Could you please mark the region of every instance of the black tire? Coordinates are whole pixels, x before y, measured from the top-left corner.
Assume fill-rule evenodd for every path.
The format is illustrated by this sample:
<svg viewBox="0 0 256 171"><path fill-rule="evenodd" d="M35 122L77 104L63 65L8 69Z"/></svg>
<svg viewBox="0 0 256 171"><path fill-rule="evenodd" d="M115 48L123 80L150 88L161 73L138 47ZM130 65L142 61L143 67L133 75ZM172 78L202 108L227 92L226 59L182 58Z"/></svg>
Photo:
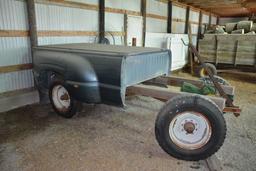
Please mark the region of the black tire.
<svg viewBox="0 0 256 171"><path fill-rule="evenodd" d="M70 105L68 107L64 108L61 109L56 106L53 99L53 91L54 87L58 86L62 86L63 87L68 91L64 85L62 81L54 81L51 85L49 89L49 98L53 108L56 113L61 116L65 118L71 118L76 114L79 107L79 103L69 94L71 93L68 93L68 97L70 101Z"/></svg>
<svg viewBox="0 0 256 171"><path fill-rule="evenodd" d="M202 160L207 158L216 152L222 145L225 139L226 135L226 125L225 120L222 113L216 104L208 99L204 97L197 95L187 95L185 96L178 96L171 99L166 103L160 111L157 117L155 124L155 135L158 142L162 149L170 155L176 158L189 161L195 161ZM192 111L197 112L201 114L208 119L210 126L211 130L211 134L208 140L204 145L199 148L195 149L189 149L183 148L179 146L172 140L170 136L169 131L170 124L174 118L183 112L187 111ZM174 123L177 124L175 119Z"/></svg>
<svg viewBox="0 0 256 171"><path fill-rule="evenodd" d="M199 76L201 77L205 77L209 75L205 68L206 68L206 67L210 69L210 70L213 75L217 75L217 70L215 66L213 64L209 63L204 63L206 64L201 65L199 71Z"/></svg>
<svg viewBox="0 0 256 171"><path fill-rule="evenodd" d="M214 77L217 82L222 85L227 85L228 86L231 84L229 82L221 77L215 75ZM212 80L208 77L210 76L208 76L200 78L200 80L207 84L209 84L213 85Z"/></svg>

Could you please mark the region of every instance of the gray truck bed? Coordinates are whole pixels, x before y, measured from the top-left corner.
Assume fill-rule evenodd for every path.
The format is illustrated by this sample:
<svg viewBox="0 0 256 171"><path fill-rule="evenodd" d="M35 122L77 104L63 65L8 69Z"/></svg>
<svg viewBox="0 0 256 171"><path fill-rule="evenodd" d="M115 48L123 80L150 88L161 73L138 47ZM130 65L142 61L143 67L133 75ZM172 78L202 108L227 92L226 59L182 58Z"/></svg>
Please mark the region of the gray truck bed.
<svg viewBox="0 0 256 171"><path fill-rule="evenodd" d="M40 74L44 71L53 71L63 76L65 80L64 80L72 94L75 98L84 102L93 103L110 103L118 105L124 105L126 88L128 87L159 76L170 73L171 53L169 50L153 48L132 47L97 44L77 43L79 44L65 44L55 45L39 46L34 48L33 59L34 71L36 79L40 78ZM74 85L78 86L80 88L74 88Z"/></svg>
<svg viewBox="0 0 256 171"><path fill-rule="evenodd" d="M42 49L42 48L49 49L60 50L79 51L81 52L82 51L91 53L116 54L119 56L123 56L136 55L144 53L152 53L161 51L161 49L157 48L147 48L126 46L116 45L107 45L101 44L83 43L78 43L74 44L63 44L49 45L36 47Z"/></svg>

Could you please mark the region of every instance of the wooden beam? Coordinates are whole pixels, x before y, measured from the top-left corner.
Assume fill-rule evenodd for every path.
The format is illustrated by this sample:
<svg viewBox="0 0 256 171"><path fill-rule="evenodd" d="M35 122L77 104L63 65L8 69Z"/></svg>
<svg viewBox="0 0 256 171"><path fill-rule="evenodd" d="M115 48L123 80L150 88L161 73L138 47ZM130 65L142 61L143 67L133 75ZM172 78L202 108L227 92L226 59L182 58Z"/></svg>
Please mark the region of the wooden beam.
<svg viewBox="0 0 256 171"><path fill-rule="evenodd" d="M99 0L99 42L100 44L103 40L105 36L105 0Z"/></svg>
<svg viewBox="0 0 256 171"><path fill-rule="evenodd" d="M190 8L191 7L187 6L186 11L186 17L185 28L184 33L187 34L188 34L189 20L190 16L189 18L190 12Z"/></svg>
<svg viewBox="0 0 256 171"><path fill-rule="evenodd" d="M183 3L181 3L177 1L172 1L173 5L181 8L185 8L186 9L188 5Z"/></svg>
<svg viewBox="0 0 256 171"><path fill-rule="evenodd" d="M14 72L24 70L32 69L33 66L32 63L28 63L30 64L21 64L17 65L3 66L0 67L0 74Z"/></svg>
<svg viewBox="0 0 256 171"><path fill-rule="evenodd" d="M105 7L105 12L115 13L124 14L132 15L141 16L141 13L137 11L128 10L115 8Z"/></svg>
<svg viewBox="0 0 256 171"><path fill-rule="evenodd" d="M167 33L172 33L172 1L168 1L168 18L167 29Z"/></svg>
<svg viewBox="0 0 256 171"><path fill-rule="evenodd" d="M21 30L0 30L0 37L28 37L29 35L29 31Z"/></svg>
<svg viewBox="0 0 256 171"><path fill-rule="evenodd" d="M146 13L146 17L157 19L164 20L168 20L168 17L155 14L152 14L148 13L147 15Z"/></svg>
<svg viewBox="0 0 256 171"><path fill-rule="evenodd" d="M162 101L167 101L177 96L182 95L193 95L190 93L180 92L170 91L169 89L165 88L156 87L152 86L140 85L136 85L134 86L128 87L126 91L127 95L139 95L146 96L158 99ZM208 98L214 102L220 109L220 110L224 110L226 100L223 98L219 97L207 96L207 98ZM200 94L199 96L201 96Z"/></svg>
<svg viewBox="0 0 256 171"><path fill-rule="evenodd" d="M147 0L141 0L141 11L140 11L143 18L143 31L142 42L143 48L145 46L145 42L146 32L146 20L147 14L146 10L147 4L146 6Z"/></svg>
<svg viewBox="0 0 256 171"><path fill-rule="evenodd" d="M226 8L231 9L233 9L242 8L241 4L225 4L227 5L221 4L223 5L217 5L205 6L201 5L201 9L202 8L206 10L211 10L216 8L219 9L228 9Z"/></svg>

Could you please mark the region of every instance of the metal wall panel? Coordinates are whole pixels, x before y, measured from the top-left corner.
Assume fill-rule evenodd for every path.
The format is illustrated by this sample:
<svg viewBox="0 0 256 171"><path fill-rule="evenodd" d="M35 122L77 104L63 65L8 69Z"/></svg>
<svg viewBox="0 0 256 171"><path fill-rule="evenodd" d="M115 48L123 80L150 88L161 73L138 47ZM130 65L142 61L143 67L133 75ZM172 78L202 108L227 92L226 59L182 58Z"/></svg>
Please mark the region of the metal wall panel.
<svg viewBox="0 0 256 171"><path fill-rule="evenodd" d="M29 37L15 37L9 36L11 37L0 37L0 66L18 65L19 64L31 63L31 54ZM26 3L22 1L8 0L0 0L0 30L11 30L28 31L28 23L27 14ZM0 93L26 88L33 87L34 85L32 71L30 70L25 70L21 71L0 74Z"/></svg>
<svg viewBox="0 0 256 171"><path fill-rule="evenodd" d="M108 31L114 31L123 32L124 30L124 14L120 14L108 12L106 12L105 15L105 30ZM139 12L140 12L140 0L131 0L127 1L121 0L108 0L105 2L105 6L111 8L123 9L128 10ZM114 36L114 40L115 39L113 42L113 37L111 37L108 33L106 37L110 40L111 45L112 44L114 44L114 41L116 45L124 45L124 36Z"/></svg>
<svg viewBox="0 0 256 171"><path fill-rule="evenodd" d="M98 11L93 10L89 10L74 8L65 7L52 5L38 4L36 4L36 11L37 29L40 30L58 30L79 31L97 31L98 29Z"/></svg>
<svg viewBox="0 0 256 171"><path fill-rule="evenodd" d="M31 56L30 41L28 37L0 37L0 66L4 66L22 64L31 63Z"/></svg>
<svg viewBox="0 0 256 171"><path fill-rule="evenodd" d="M184 20L182 21L185 21L186 17L186 10L187 9L183 8L173 5L172 12L172 18ZM172 33L179 33L183 34L185 30L185 22L178 22L173 21L172 24Z"/></svg>
<svg viewBox="0 0 256 171"><path fill-rule="evenodd" d="M186 34L178 34L158 33L151 33L147 32L146 35L146 46L150 47L165 48L170 49L172 52L172 58L171 67L171 71L183 68L186 64L188 60L188 55L187 57L188 51L188 47L183 44L181 40L182 39L186 42L188 42L188 35Z"/></svg>
<svg viewBox="0 0 256 171"><path fill-rule="evenodd" d="M105 3L105 5L106 7L115 8L129 10L140 12L140 0L106 0Z"/></svg>
<svg viewBox="0 0 256 171"><path fill-rule="evenodd" d="M110 44L115 45L124 45L124 36L113 36L113 37L108 34L107 33L105 37L110 41Z"/></svg>
<svg viewBox="0 0 256 171"><path fill-rule="evenodd" d="M32 87L34 86L34 84L32 70L25 70L23 71L15 72L0 74L0 93L21 89Z"/></svg>
<svg viewBox="0 0 256 171"><path fill-rule="evenodd" d="M192 24L191 25L191 33L193 34L197 34L198 32L199 25L198 25L199 23L199 16L199 12L191 10L190 9L189 21L196 22L198 23L198 24Z"/></svg>
<svg viewBox="0 0 256 171"><path fill-rule="evenodd" d="M194 22L198 22L199 24L199 12L191 10L190 11L189 20Z"/></svg>
<svg viewBox="0 0 256 171"><path fill-rule="evenodd" d="M209 15L203 14L202 17L202 23L207 24L209 23Z"/></svg>
<svg viewBox="0 0 256 171"><path fill-rule="evenodd" d="M186 18L186 10L187 9L183 8L173 5L172 12L172 17L174 18L181 19L185 20Z"/></svg>
<svg viewBox="0 0 256 171"><path fill-rule="evenodd" d="M41 45L61 44L76 43L97 43L98 37L94 36L81 36L73 37L75 36L71 36L67 37L39 37L38 42ZM123 36L113 36L113 37L107 33L106 34L106 38L108 38L111 44L119 45L123 45L124 44L124 40Z"/></svg>
<svg viewBox="0 0 256 171"><path fill-rule="evenodd" d="M0 0L0 30L28 30L28 23L27 16L26 3L21 1L9 0Z"/></svg>
<svg viewBox="0 0 256 171"><path fill-rule="evenodd" d="M149 32L162 33L166 33L167 31L167 21L162 20L160 19L156 19L147 17L146 22L146 31Z"/></svg>
<svg viewBox="0 0 256 171"><path fill-rule="evenodd" d="M168 16L168 7L167 3L163 3L158 1L152 0L148 0L147 3L146 10L148 14L153 14L166 17ZM158 19L147 17L146 20L146 31L148 32L165 33L167 32L167 19L166 21L162 19Z"/></svg>
<svg viewBox="0 0 256 171"><path fill-rule="evenodd" d="M106 12L105 15L105 31L107 32L114 31L123 32L124 30L124 14L119 14ZM108 38L111 44L120 45L124 45L124 36L114 36L114 39L108 32L106 35L106 38Z"/></svg>
<svg viewBox="0 0 256 171"><path fill-rule="evenodd" d="M38 40L38 44L41 45L59 44L76 43L94 43L96 41L95 36L79 36L73 37L75 36L70 36L68 37L39 37Z"/></svg>
<svg viewBox="0 0 256 171"><path fill-rule="evenodd" d="M217 17L213 16L212 15L211 24L217 24Z"/></svg>
<svg viewBox="0 0 256 171"><path fill-rule="evenodd" d="M193 34L197 34L198 32L199 25L195 24L191 24L191 33Z"/></svg>
<svg viewBox="0 0 256 171"><path fill-rule="evenodd" d="M106 12L105 15L105 30L108 31L123 31L124 29L124 14L119 14Z"/></svg>
<svg viewBox="0 0 256 171"><path fill-rule="evenodd" d="M163 3L155 0L147 0L147 13L154 14L162 16L166 16L167 18L168 14L168 5L167 3Z"/></svg>
<svg viewBox="0 0 256 171"><path fill-rule="evenodd" d="M172 33L176 33L183 34L185 30L185 22L174 22L173 20L172 25Z"/></svg>

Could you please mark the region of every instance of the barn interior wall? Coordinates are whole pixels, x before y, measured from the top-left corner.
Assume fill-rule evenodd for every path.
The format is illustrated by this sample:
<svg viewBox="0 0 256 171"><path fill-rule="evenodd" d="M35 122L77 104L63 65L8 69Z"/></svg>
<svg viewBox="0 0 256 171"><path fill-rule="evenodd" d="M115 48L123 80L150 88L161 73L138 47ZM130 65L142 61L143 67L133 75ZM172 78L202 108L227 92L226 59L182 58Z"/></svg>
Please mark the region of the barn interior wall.
<svg viewBox="0 0 256 171"><path fill-rule="evenodd" d="M0 3L0 79L0 93L27 88L34 87L34 83L32 71L32 61L27 12L27 5L25 0L1 0ZM79 43L83 42L90 43L94 43L98 42L99 14L98 0L35 0L35 6L38 40L38 44L43 45L65 43ZM124 22L125 18L125 14L137 16L141 16L141 0L131 0L127 1L121 0L106 0L105 5L105 36L110 40L111 44L121 45L125 45L125 26ZM168 3L164 1L147 0L146 7L146 32L161 33L167 33L168 9ZM172 34L184 34L186 18L186 7L179 4L173 4L172 15ZM196 36L198 31L199 17L199 10L190 9L190 19L194 43L196 43ZM209 14L204 14L203 20L204 24L209 22ZM216 20L212 18L212 25Z"/></svg>

